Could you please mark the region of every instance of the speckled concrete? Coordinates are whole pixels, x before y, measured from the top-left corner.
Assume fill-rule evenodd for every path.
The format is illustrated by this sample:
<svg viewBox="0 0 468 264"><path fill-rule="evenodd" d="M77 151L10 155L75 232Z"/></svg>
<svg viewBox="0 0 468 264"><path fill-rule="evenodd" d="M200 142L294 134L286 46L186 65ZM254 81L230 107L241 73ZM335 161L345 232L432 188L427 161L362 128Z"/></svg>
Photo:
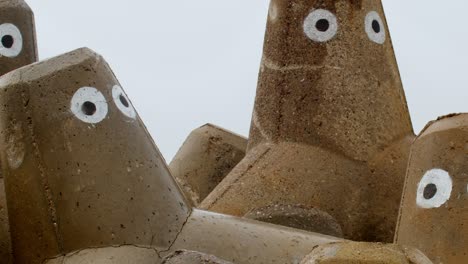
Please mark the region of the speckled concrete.
<svg viewBox="0 0 468 264"><path fill-rule="evenodd" d="M19 69L0 77L0 153L10 216L15 264L64 263L108 263L114 259L118 263L160 263L163 257L183 249L210 254L235 263L297 263L315 246L341 240L337 238L230 216L192 209L171 175L164 160L135 111L131 103L104 59L89 49L83 48Z"/></svg>
<svg viewBox="0 0 468 264"><path fill-rule="evenodd" d="M343 240L338 238L265 223L196 209L194 209L186 224L168 253L182 249L206 253L237 264L274 263L282 264L287 263L298 263L316 246Z"/></svg>
<svg viewBox="0 0 468 264"><path fill-rule="evenodd" d="M190 197L193 205L198 206L209 194L225 177L242 159L245 155L247 144L247 139L241 136L211 124L207 124L193 131L192 131L169 165L170 171L184 191L187 197Z"/></svg>
<svg viewBox="0 0 468 264"><path fill-rule="evenodd" d="M49 258L88 248L122 245L141 245L158 248L168 248L174 241L190 213L190 209L169 171L165 162L140 119L127 115L116 106L125 101L131 111L133 107L122 91L122 99L113 99L112 92L118 82L108 65L102 57L88 49L79 49L57 57L18 69L0 78L1 124L0 150L8 205L15 263L38 264ZM95 116L104 117L101 121L96 122Z"/></svg>
<svg viewBox="0 0 468 264"><path fill-rule="evenodd" d="M34 14L28 5L22 0L0 0L0 76L13 70L37 61L38 57L37 50L35 30ZM0 173L0 259L4 264L8 264L12 262L11 251L11 244L8 221L8 215L4 189L4 179Z"/></svg>
<svg viewBox="0 0 468 264"><path fill-rule="evenodd" d="M167 257L163 260L162 264L233 264L232 262L228 262L220 259L214 256L205 254L203 253L191 251L176 251L171 255Z"/></svg>
<svg viewBox="0 0 468 264"><path fill-rule="evenodd" d="M278 204L302 204L319 209L332 215L343 228L345 238L356 240L392 242L394 234L410 145L414 136L403 90L381 2L376 0L340 1L295 0L289 1L273 0L270 6L263 54L247 152L246 156L202 203L201 208L227 214L242 216L252 209Z"/></svg>
<svg viewBox="0 0 468 264"><path fill-rule="evenodd" d="M428 124L412 146L406 182L404 190L399 223L395 242L401 244L416 247L426 253L435 264L455 264L468 263L468 143L468 114L446 116Z"/></svg>
<svg viewBox="0 0 468 264"><path fill-rule="evenodd" d="M10 71L32 63L37 61L38 57L36 40L36 36L34 16L33 12L24 0L0 0L0 76ZM16 27L17 31L11 30Z"/></svg>
<svg viewBox="0 0 468 264"><path fill-rule="evenodd" d="M317 247L300 264L433 264L423 253L416 249L401 246L393 244L367 243L350 242L338 242Z"/></svg>
<svg viewBox="0 0 468 264"><path fill-rule="evenodd" d="M86 249L72 252L63 256L58 256L47 261L43 264L155 264L162 263L158 253L155 249L128 245L129 246L121 246Z"/></svg>
<svg viewBox="0 0 468 264"><path fill-rule="evenodd" d="M315 208L311 208L303 205L277 205L279 204L253 209L243 217L255 220L294 228L308 231L332 236L337 237L343 237L343 235L341 227L334 218L327 213L324 212Z"/></svg>

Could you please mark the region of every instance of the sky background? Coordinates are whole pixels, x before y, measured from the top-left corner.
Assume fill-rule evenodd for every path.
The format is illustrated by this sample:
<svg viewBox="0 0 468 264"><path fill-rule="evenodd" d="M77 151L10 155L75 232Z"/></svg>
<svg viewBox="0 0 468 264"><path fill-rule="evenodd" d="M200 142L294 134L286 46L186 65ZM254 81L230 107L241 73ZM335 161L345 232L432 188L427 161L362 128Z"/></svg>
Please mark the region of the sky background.
<svg viewBox="0 0 468 264"><path fill-rule="evenodd" d="M192 130L206 123L213 123L243 135L248 135L260 61L269 0L170 0L74 0L26 0L35 12L40 59L46 59L82 47L89 47L104 56L111 66L168 162L169 162ZM442 115L455 112L468 112L468 15L468 1L464 0L383 0L384 5L415 130L417 134L427 122Z"/></svg>

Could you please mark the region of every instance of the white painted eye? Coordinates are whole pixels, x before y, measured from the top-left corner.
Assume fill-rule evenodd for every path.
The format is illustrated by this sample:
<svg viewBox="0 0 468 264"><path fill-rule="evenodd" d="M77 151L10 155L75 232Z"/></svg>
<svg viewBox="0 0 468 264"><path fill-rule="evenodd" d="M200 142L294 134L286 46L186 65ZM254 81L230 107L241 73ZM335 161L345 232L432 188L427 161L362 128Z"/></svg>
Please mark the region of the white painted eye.
<svg viewBox="0 0 468 264"><path fill-rule="evenodd" d="M423 208L429 209L434 208L439 208L448 201L451 195L452 189L452 179L448 172L444 170L440 169L433 169L428 171L427 171L421 180L418 186L417 193L417 205Z"/></svg>
<svg viewBox="0 0 468 264"><path fill-rule="evenodd" d="M23 45L23 41L21 31L14 25L9 23L5 23L0 25L0 55L12 58L17 56L21 53Z"/></svg>
<svg viewBox="0 0 468 264"><path fill-rule="evenodd" d="M127 96L119 85L115 85L112 90L112 95L115 103L118 109L125 115L130 118L135 119L136 117L136 112L129 100Z"/></svg>
<svg viewBox="0 0 468 264"><path fill-rule="evenodd" d="M108 110L108 105L106 100L104 96L100 91L95 88L91 87L82 87L76 91L71 101L71 110L74 115L83 122L95 124L100 122L107 116Z"/></svg>
<svg viewBox="0 0 468 264"><path fill-rule="evenodd" d="M383 44L384 43L386 39L386 35L385 28L383 21L379 14L375 11L370 11L367 15L365 19L365 30L370 40L374 42L379 44Z"/></svg>
<svg viewBox="0 0 468 264"><path fill-rule="evenodd" d="M337 19L335 15L329 11L324 9L316 9L309 14L305 20L303 25L305 34L312 40L318 42L325 42L331 40L337 34L338 28L338 24Z"/></svg>

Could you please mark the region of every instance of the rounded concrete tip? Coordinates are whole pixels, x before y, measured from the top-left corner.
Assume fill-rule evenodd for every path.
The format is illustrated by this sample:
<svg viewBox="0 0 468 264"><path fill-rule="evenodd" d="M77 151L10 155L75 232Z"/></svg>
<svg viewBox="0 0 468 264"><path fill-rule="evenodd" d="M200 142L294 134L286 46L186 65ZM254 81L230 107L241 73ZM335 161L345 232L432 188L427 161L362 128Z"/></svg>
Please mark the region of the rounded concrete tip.
<svg viewBox="0 0 468 264"><path fill-rule="evenodd" d="M105 61L101 55L88 48L84 47L85 48L80 48L64 54L38 62L27 65L12 71L0 77L0 89L12 83L23 83L32 81L54 73L87 61L93 62L97 64Z"/></svg>
<svg viewBox="0 0 468 264"><path fill-rule="evenodd" d="M423 129L418 137L418 138L422 138L431 134L456 128L458 128L461 126L467 126L468 122L468 113L454 113L439 117L435 120L429 122Z"/></svg>
<svg viewBox="0 0 468 264"><path fill-rule="evenodd" d="M28 4L23 0L0 0L0 9L3 8L9 8L7 7L16 8L22 8L28 11L32 12L32 10Z"/></svg>

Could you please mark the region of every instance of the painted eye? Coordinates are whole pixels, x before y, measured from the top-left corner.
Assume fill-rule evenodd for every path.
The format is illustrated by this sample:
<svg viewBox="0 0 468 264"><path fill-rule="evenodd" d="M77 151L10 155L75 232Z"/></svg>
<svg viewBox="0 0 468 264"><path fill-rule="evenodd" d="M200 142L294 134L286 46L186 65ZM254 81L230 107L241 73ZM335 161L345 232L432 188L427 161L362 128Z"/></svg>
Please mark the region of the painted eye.
<svg viewBox="0 0 468 264"><path fill-rule="evenodd" d="M448 172L444 170L440 169L434 169L427 171L421 180L418 186L417 193L417 205L423 208L429 209L434 208L438 208L444 204L448 201L451 195L452 189L452 179Z"/></svg>
<svg viewBox="0 0 468 264"><path fill-rule="evenodd" d="M132 105L131 104L127 96L119 85L115 85L112 90L112 95L115 103L118 109L126 116L130 118L135 119L136 117L136 112Z"/></svg>
<svg viewBox="0 0 468 264"><path fill-rule="evenodd" d="M19 29L14 25L9 23L5 23L0 25L0 55L12 58L17 56L22 52L23 42L22 35Z"/></svg>
<svg viewBox="0 0 468 264"><path fill-rule="evenodd" d="M376 43L381 44L385 42L386 38L386 34L384 24L382 19L378 13L374 11L370 11L367 15L365 19L365 30L370 40L371 40Z"/></svg>
<svg viewBox="0 0 468 264"><path fill-rule="evenodd" d="M338 26L337 19L335 15L329 11L324 9L316 9L309 14L305 20L303 25L305 34L312 40L318 42L325 42L330 40L336 35L338 30Z"/></svg>
<svg viewBox="0 0 468 264"><path fill-rule="evenodd" d="M71 101L71 110L74 115L79 119L84 122L94 124L101 122L107 115L108 111L108 105L104 96L100 91L95 88L91 87L82 87L76 91Z"/></svg>

